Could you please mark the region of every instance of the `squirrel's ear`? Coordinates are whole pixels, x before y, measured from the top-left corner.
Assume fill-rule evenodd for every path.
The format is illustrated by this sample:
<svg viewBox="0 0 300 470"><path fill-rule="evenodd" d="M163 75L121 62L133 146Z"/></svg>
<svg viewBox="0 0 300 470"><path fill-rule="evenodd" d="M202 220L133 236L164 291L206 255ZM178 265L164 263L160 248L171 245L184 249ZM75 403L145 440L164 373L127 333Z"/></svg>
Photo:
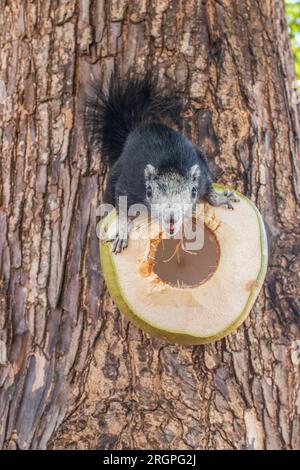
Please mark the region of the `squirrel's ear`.
<svg viewBox="0 0 300 470"><path fill-rule="evenodd" d="M190 175L193 182L195 182L199 179L200 175L201 172L200 167L197 163L190 168Z"/></svg>
<svg viewBox="0 0 300 470"><path fill-rule="evenodd" d="M146 180L150 180L154 179L155 176L157 176L157 170L153 165L149 164L145 167L144 173L145 177Z"/></svg>

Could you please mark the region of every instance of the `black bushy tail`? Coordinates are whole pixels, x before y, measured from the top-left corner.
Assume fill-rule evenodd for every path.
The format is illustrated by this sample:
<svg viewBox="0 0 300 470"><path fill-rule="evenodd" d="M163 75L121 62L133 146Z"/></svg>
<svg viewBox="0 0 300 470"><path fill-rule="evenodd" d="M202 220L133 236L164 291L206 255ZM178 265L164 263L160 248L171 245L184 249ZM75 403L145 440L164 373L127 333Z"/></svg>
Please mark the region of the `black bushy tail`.
<svg viewBox="0 0 300 470"><path fill-rule="evenodd" d="M112 74L109 84L108 93L104 93L97 85L91 84L91 93L85 98L84 109L84 125L86 137L89 144L101 149L104 157L109 166L112 166L120 156L128 134L135 128L144 123L160 120L160 118L168 117L177 123L181 108L181 101L175 96L169 95L158 90L157 83L157 79L151 77L150 73L147 73L143 79L134 78L121 82Z"/></svg>

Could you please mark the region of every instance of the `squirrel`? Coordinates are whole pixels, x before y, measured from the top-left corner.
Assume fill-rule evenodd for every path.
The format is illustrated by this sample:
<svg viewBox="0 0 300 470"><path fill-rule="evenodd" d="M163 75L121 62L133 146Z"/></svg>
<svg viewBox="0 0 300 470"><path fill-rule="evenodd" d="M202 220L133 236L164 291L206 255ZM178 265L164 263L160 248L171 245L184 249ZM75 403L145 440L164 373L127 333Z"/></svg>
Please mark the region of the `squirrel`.
<svg viewBox="0 0 300 470"><path fill-rule="evenodd" d="M162 119L168 119L176 123L181 110L181 103L177 96L159 89L156 79L148 71L143 78L130 78L123 82L112 73L107 93L103 92L98 85L93 84L92 88L93 92L85 97L84 108L84 127L88 145L101 149L103 157L108 166L108 179L103 201L114 206L119 215L119 196L126 196L128 208L134 204L143 204L151 210L151 216L164 221L169 228L169 234L174 234L175 226L180 225L186 212L185 207L195 208L197 202L204 199L213 206L226 205L229 209L233 209L233 203L240 201L233 192L225 191L221 194L216 192L213 187L213 179L208 167L205 156L191 141L178 131L164 123ZM118 232L113 241L112 252L119 253L128 246L128 236L133 222L127 218L123 220L119 216Z"/></svg>

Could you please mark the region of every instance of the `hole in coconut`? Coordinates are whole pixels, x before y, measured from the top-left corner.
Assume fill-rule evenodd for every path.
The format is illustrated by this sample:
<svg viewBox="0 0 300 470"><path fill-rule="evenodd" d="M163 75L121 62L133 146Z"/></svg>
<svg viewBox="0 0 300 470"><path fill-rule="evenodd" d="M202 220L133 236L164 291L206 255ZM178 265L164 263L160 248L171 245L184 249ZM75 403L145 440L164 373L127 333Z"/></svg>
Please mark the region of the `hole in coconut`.
<svg viewBox="0 0 300 470"><path fill-rule="evenodd" d="M200 250L184 250L186 239L176 239L172 238L166 239L161 239L158 244L154 256L153 271L159 278L163 282L175 287L187 288L188 287L195 287L204 283L215 273L218 267L220 256L220 247L217 239L213 231L204 224L204 243Z"/></svg>

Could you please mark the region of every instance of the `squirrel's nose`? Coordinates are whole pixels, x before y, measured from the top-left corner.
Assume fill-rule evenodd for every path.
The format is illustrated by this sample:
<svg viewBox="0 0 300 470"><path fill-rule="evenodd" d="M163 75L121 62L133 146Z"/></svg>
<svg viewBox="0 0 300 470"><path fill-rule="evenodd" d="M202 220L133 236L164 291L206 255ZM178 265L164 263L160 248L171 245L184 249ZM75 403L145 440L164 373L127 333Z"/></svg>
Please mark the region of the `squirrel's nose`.
<svg viewBox="0 0 300 470"><path fill-rule="evenodd" d="M165 222L172 224L173 224L177 223L180 219L180 212L173 209L168 209L164 211L164 218Z"/></svg>

